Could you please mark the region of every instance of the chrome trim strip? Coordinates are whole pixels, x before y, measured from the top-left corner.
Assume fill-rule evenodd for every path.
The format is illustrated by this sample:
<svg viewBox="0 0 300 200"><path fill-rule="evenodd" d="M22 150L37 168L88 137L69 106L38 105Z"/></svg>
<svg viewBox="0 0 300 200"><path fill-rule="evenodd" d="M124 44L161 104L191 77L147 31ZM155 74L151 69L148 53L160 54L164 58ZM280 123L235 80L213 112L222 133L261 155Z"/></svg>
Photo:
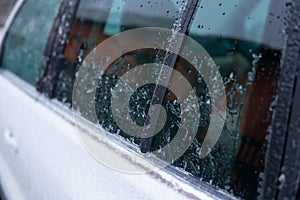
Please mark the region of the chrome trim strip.
<svg viewBox="0 0 300 200"><path fill-rule="evenodd" d="M10 13L0 33L0 56L2 52L3 43L8 31L8 30L10 27L15 17L26 0L18 0L13 7L13 8Z"/></svg>

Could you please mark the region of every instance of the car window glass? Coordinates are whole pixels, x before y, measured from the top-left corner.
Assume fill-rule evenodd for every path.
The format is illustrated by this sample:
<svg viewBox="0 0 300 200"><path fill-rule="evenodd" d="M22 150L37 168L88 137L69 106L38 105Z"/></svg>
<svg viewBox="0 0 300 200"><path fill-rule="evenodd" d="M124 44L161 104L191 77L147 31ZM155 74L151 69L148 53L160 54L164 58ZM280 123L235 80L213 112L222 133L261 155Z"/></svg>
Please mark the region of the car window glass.
<svg viewBox="0 0 300 200"><path fill-rule="evenodd" d="M53 22L55 16L58 10L61 0L46 1L38 0L27 0L24 4L17 15L8 32L3 50L1 65L2 67L11 71L34 86L36 84L42 57Z"/></svg>
<svg viewBox="0 0 300 200"><path fill-rule="evenodd" d="M263 26L266 22L268 13L266 12L268 9L270 4L270 0L262 1L249 2L245 2L240 0L234 0L229 3L229 2L216 3L216 1L203 1L201 4L203 12L197 12L196 16L191 29L190 34L213 35L217 36L220 35L228 37L241 38L256 42L261 42L263 35L264 30L264 26ZM247 8L251 10L246 12L243 8ZM251 4L255 5L254 8L251 8Z"/></svg>
<svg viewBox="0 0 300 200"><path fill-rule="evenodd" d="M203 47L211 56L218 67L224 81L227 95L227 114L225 127L217 144L205 159L199 159L199 150L210 122L211 106L210 96L206 85L201 77L186 60L179 58L175 65L175 69L184 75L196 91L199 101L201 116L197 136L190 147L183 156L173 163L178 169L184 170L193 175L196 179L207 182L215 187L220 188L238 197L249 199L255 199L258 194L258 187L264 167L264 155L266 151L268 131L273 109L272 104L277 92L277 80L283 45L283 24L284 14L283 10L273 11L274 2L270 0L250 2L246 0L222 1L202 0L191 25L189 35ZM113 1L105 0L94 1L90 0L80 2L63 55L59 57L59 66L60 70L54 90L54 97L67 104L71 104L75 75L86 55L98 44L111 36L132 28L155 26L172 29L179 15L182 2L172 1L152 1L118 0ZM95 98L97 118L101 126L110 133L118 134L137 145L141 143L140 139L129 136L118 127L113 118L110 106L111 102L111 89L115 87L119 77L136 66L146 63L164 63L166 52L156 49L144 49L125 54L111 64L99 81ZM168 90L163 103L168 117L168 122L158 134L154 136L150 151L156 151L163 147L174 138L182 120L180 117L181 109L172 92ZM139 88L129 103L129 111L133 120L142 127L146 123L147 109L148 104L156 85L150 85ZM282 2L278 7L284 7Z"/></svg>
<svg viewBox="0 0 300 200"><path fill-rule="evenodd" d="M237 196L246 199L256 199L258 194L258 186L261 180L264 166L264 156L266 151L268 130L271 120L274 100L277 92L277 81L283 45L283 12L273 13L271 1L252 1L240 0L228 1L202 0L188 35L200 44L210 55L218 67L224 80L227 96L227 114L225 126L218 142L209 156L203 159L198 159L197 149L201 147L207 126L210 118L202 118L204 123L200 124L197 139L191 149L176 163L202 180L224 189ZM190 76L190 82L194 82L195 87L199 87L199 92L203 94L203 99L210 99L209 95L202 85L203 79L199 76ZM189 69L189 65L181 59L177 67ZM210 105L206 105L203 115L209 116ZM270 40L271 36L277 34L277 40ZM267 32L273 25L277 28L273 28L274 32ZM269 16L277 16L271 21Z"/></svg>
<svg viewBox="0 0 300 200"><path fill-rule="evenodd" d="M57 82L55 87L53 96L64 102L69 104L71 103L72 89L76 68L78 68L84 57L95 47L100 43L111 36L130 29L142 27L151 27L156 26L171 29L177 18L184 1L176 1L172 0L157 2L159 1L151 1L143 0L138 2L134 0L113 0L115 1L107 0L88 0L86 1L80 1L76 16L71 28L71 32L67 44L63 53L63 58L59 58L60 71ZM130 54L135 57L140 57L139 60L141 59L141 55L146 53L141 51ZM154 53L152 52L148 59L158 59Z"/></svg>
<svg viewBox="0 0 300 200"><path fill-rule="evenodd" d="M152 1L144 0L140 1L132 0L96 0L89 0L87 1L80 1L78 9L73 23L72 23L70 35L66 46L62 56L59 56L58 60L60 72L59 72L53 93L53 97L67 104L71 104L74 80L76 71L87 54L100 43L111 36L130 29L142 27L151 27L156 26L164 28L172 29L180 13L180 8L184 5L184 1L176 1L172 0L164 1ZM139 139L131 137L125 133L118 127L113 118L110 107L111 94L109 89L115 87L119 76L138 65L146 63L158 63L165 59L164 52L156 50L143 49L127 53L111 64L104 74L97 89L96 99L96 109L97 115L100 125L108 131L112 133L118 134L139 145ZM131 113L135 113L133 117L141 124L145 121L143 113L132 109ZM145 90L149 91L153 90L153 84L148 87L144 88L141 92ZM148 101L144 95L143 100ZM151 94L147 92L148 97Z"/></svg>

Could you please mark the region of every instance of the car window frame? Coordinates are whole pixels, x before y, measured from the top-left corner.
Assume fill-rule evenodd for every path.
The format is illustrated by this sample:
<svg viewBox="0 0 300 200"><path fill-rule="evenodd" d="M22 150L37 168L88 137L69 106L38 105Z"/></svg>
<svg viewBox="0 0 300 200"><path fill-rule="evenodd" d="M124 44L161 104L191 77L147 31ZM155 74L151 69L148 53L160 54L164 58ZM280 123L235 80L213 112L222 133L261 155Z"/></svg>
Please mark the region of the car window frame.
<svg viewBox="0 0 300 200"><path fill-rule="evenodd" d="M292 2L286 3L288 15L285 38L284 45L285 45L282 51L283 55L281 59L280 69L278 84L278 91L276 99L276 106L274 110L270 127L271 132L269 136L269 143L267 149L264 174L261 193L259 197L261 199L275 199L279 197L291 197L290 194L296 190L298 186L292 188L292 186L299 183L299 175L296 171L291 173L291 177L283 177L282 170L290 170L288 167L299 164L299 158L292 160L296 156L289 146L294 138L299 138L294 128L300 128L299 124L295 127L291 126L297 122L297 110L299 107L296 103L300 101L299 96L299 71L300 65L299 61L300 43L300 36L298 27L294 24L299 24L300 20L299 21L300 0L293 0ZM295 96L297 90L297 95Z"/></svg>
<svg viewBox="0 0 300 200"><path fill-rule="evenodd" d="M291 139L287 139L289 133L291 138L297 137L289 132L293 129L290 126L289 130L278 129L275 124L279 122L281 126L287 127L292 121L298 119L291 119L291 114L283 117L279 114L280 112L295 113L299 106L295 106L290 105L290 106L280 108L276 107L273 114L271 125L270 141L267 148L265 163L265 169L262 184L261 192L258 198L272 198L279 194L285 194L280 192L278 184L274 185L277 181L280 175L280 171L284 158L287 159L288 155L283 153L284 151L289 152L286 143L291 143ZM43 62L37 88L41 93L45 94L50 98L52 98L55 79L51 79L58 73L57 69L53 66L51 67L48 62L53 59L52 51L57 40L57 29L62 23L60 18L64 9L69 8L74 9L73 12L69 12L70 16L70 20L75 17L76 11L76 4L78 7L79 0L63 0L62 5L55 20L45 51ZM286 83L288 83L283 74L292 74L297 68L295 64L299 58L290 50L293 48L288 45L281 50L283 54L281 58L280 70L278 83L279 90L277 94L277 104L286 101L286 93L282 91L280 87ZM179 171L173 166L169 166L166 172L175 176L180 176L180 181L190 184L197 190L203 189L214 196L222 198L234 199L234 195L228 195L223 192L218 190L213 186L200 181L191 176L187 175L183 172ZM191 0L184 10L186 13L182 19L183 33L187 33L191 26L193 21L193 18L199 7L201 0ZM294 16L300 8L295 6L291 6L288 12L293 14L292 16L288 21L287 29L293 29L295 21L297 21ZM293 80L293 87L289 88L288 92L290 101L293 101L292 95L296 87L295 80ZM296 32L291 31L286 34L286 39L285 44L292 40L287 38L295 38ZM63 25L63 33L68 33L68 28ZM173 63L178 57L174 55L170 62ZM63 54L63 49L64 43L58 48ZM294 102L300 101L300 97L296 96ZM300 1L298 0L293 0L298 6ZM195 5L196 10L190 11ZM278 142L282 145L278 149ZM69 2L73 2L70 8ZM292 64L292 70L288 66ZM281 135L280 130L285 133ZM272 0L273 4L277 2ZM297 86L297 92L300 86ZM277 157L273 155L282 155ZM290 163L292 159L288 159ZM66 7L62 8L64 4ZM270 191L270 186L272 186ZM291 162L295 163L296 161Z"/></svg>
<svg viewBox="0 0 300 200"><path fill-rule="evenodd" d="M63 54L65 43L61 43L60 41L63 40L64 35L68 36L70 34L71 28L64 23L71 23L75 17L77 9L79 5L79 0L62 0L59 10L56 16L51 30L49 36L44 53L41 63L40 72L37 83L37 90L50 98L53 98L53 92L59 71L57 64L60 55ZM61 34L58 34L58 29L61 29ZM53 55L54 48L56 53ZM67 14L64 13L67 11Z"/></svg>
<svg viewBox="0 0 300 200"><path fill-rule="evenodd" d="M300 52L299 50L297 61L298 61L297 66L297 74L295 82L295 87L293 93L294 98L292 103L287 135L285 145L284 153L282 162L282 166L280 168L280 174L279 178L280 182L279 188L280 188L277 195L279 199L285 199L283 198L291 199L296 196L299 189L300 177L300 172L299 174L300 166L300 149L299 145L300 141L300 136L299 132L300 128L300 104L299 106L300 98L300 76L299 72L300 66ZM297 16L300 17L300 15Z"/></svg>

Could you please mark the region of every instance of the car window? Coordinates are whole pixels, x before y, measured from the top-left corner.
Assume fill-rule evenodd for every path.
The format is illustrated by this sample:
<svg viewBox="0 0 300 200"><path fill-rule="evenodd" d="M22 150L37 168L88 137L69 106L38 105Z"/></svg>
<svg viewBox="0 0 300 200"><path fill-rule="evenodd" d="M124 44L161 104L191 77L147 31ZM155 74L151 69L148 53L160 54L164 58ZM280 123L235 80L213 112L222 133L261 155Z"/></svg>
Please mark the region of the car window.
<svg viewBox="0 0 300 200"><path fill-rule="evenodd" d="M86 55L101 42L113 35L117 34L123 31L141 27L151 27L156 26L171 29L178 17L180 8L182 7L184 1L164 1L160 2L156 1L149 1L143 0L138 3L133 0L113 0L96 0L98 1L89 0L87 1L80 1L76 16L72 24L69 38L66 46L65 46L62 58L58 58L59 67L60 71L55 86L52 96L60 100L65 103L71 104L72 90L76 68L77 69ZM139 52L131 53L131 56L139 57L146 52L141 51ZM151 56L147 59L159 59L154 52L150 52ZM138 60L134 58L135 62Z"/></svg>
<svg viewBox="0 0 300 200"><path fill-rule="evenodd" d="M58 57L59 73L54 88L52 96L69 105L71 105L74 80L76 71L88 53L100 43L111 36L130 29L142 27L151 27L155 26L165 28L172 29L180 13L180 8L184 5L184 1L152 1L144 0L137 2L134 0L112 0L89 0L87 1L80 1L75 18L72 24L70 34L62 56ZM139 50L125 54L116 61L111 64L104 74L98 86L96 98L96 109L100 125L108 131L112 133L119 134L138 145L141 140L129 136L119 128L113 118L110 106L111 97L110 88L114 88L120 75L125 73L136 66L146 62L150 63L163 62L165 53L158 50L145 49L147 50ZM131 113L137 113L133 116L141 125L145 120L141 112L136 112L136 110L132 110ZM142 90L153 90L153 84ZM150 93L147 92L148 97L143 97L146 102L149 97Z"/></svg>
<svg viewBox="0 0 300 200"><path fill-rule="evenodd" d="M266 152L268 129L271 123L273 104L277 91L277 83L284 39L283 30L283 12L273 13L271 1L251 1L242 0L226 1L202 0L188 35L204 47L219 68L224 81L227 95L227 114L225 126L218 142L208 157L199 160L197 150L201 146L209 120L204 118L198 132L197 139L191 149L176 164L180 166L208 183L224 189L235 195L244 199L256 199L258 194L258 185L262 180L264 165L264 157ZM210 99L209 95L203 86L201 90L202 76L189 76L190 82L194 82L195 87L199 87L199 92L203 93L205 99ZM190 68L183 60L179 60L179 66L182 70ZM209 107L204 113L209 116ZM276 36L276 40L270 39ZM273 32L267 31L272 28Z"/></svg>
<svg viewBox="0 0 300 200"><path fill-rule="evenodd" d="M27 0L24 4L14 20L8 32L3 49L3 52L1 62L1 67L9 70L17 75L32 85L36 84L39 72L39 69L46 44L54 19L59 7L61 0L48 1L36 0Z"/></svg>
<svg viewBox="0 0 300 200"><path fill-rule="evenodd" d="M215 188L220 188L238 197L246 199L255 199L258 195L258 186L264 171L264 156L267 145L268 128L271 123L273 104L277 91L277 82L284 38L283 31L284 11L276 12L272 9L274 2L270 0L252 2L244 0L222 1L203 0L194 16L188 35L200 44L209 54L217 65L225 84L227 99L227 114L225 127L217 144L208 156L200 160L199 153L210 121L211 109L211 101L208 89L200 74L186 60L179 58L174 68L185 76L195 90L199 99L199 108L202 113L197 135L189 149L172 164L178 169L184 170L192 174L195 179L207 182ZM153 1L119 0L80 1L64 50L58 58L59 71L52 96L71 106L75 75L81 64L90 51L101 42L110 37L123 31L135 28L155 26L172 29L177 20L183 3L179 1ZM158 49L143 49L120 55L119 59L113 62L100 79L95 97L97 118L101 126L110 133L119 134L136 145L140 145L140 139L128 135L120 129L114 120L111 109L111 89L115 87L119 77L136 66L146 63L164 63L166 52ZM163 103L168 117L168 122L158 134L154 136L151 144L150 151L156 151L163 147L174 138L182 120L180 116L181 108L172 91L168 90ZM133 95L129 104L129 110L132 119L141 126L145 125L147 118L147 107L155 89L155 85L150 84L138 89Z"/></svg>

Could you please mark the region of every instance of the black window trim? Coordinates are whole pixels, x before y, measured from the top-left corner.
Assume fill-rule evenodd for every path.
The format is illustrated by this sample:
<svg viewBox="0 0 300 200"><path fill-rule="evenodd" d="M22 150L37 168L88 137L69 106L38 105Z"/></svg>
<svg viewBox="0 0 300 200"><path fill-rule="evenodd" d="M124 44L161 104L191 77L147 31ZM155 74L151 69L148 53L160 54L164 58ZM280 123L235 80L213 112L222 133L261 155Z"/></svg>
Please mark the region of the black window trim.
<svg viewBox="0 0 300 200"><path fill-rule="evenodd" d="M300 106L296 103L300 101L299 94L299 80L297 84L297 89L298 95L295 96L296 76L299 72L299 61L300 39L299 29L300 17L299 13L300 7L300 0L294 0L284 5L289 6L288 13L289 17L287 21L285 40L285 45L283 50L283 54L280 67L280 71L278 83L278 90L274 112L272 118L271 129L271 133L269 136L269 142L266 155L264 175L261 193L259 197L261 199L276 199L283 196L292 197L291 195L298 186L292 188L295 183L299 181L299 171L292 171L289 167L299 164L299 157L296 159L297 154L290 147L292 140L298 138L299 142L299 135L296 130L300 128L298 123L296 127L290 126L297 123L296 116ZM289 177L285 176L282 176L281 170L286 170L290 171Z"/></svg>
<svg viewBox="0 0 300 200"><path fill-rule="evenodd" d="M189 1L188 1L184 9L180 20L178 24L175 25L178 27L173 27L173 29L176 29L179 33L188 34L191 25L196 12L198 8L201 1L202 0L191 0ZM167 51L166 54L165 64L170 67L174 68L177 61L179 57L178 55L171 53ZM140 148L143 153L150 151L152 141L152 137L144 139L141 140ZM157 88L155 88L154 93L154 97L153 97L152 101L156 98L155 96L159 96L159 98L162 101L167 92L166 88L161 89ZM180 41L176 41L177 45L179 43L181 48L182 47L184 43L184 39ZM171 74L168 74L168 77L165 81L167 85L171 78Z"/></svg>
<svg viewBox="0 0 300 200"><path fill-rule="evenodd" d="M43 57L41 62L40 73L37 84L37 90L50 98L53 98L53 91L58 77L59 69L57 64L61 55L62 55L66 44L63 42L67 40L63 37L68 37L70 33L70 22L74 19L77 9L79 5L79 0L62 0L58 13L55 18L52 28L49 35L48 41L46 45ZM61 34L57 34L59 29L61 30ZM69 26L67 25L69 22ZM56 52L55 54L52 52Z"/></svg>
<svg viewBox="0 0 300 200"><path fill-rule="evenodd" d="M297 61L298 59L297 68L297 75L295 83L296 86L294 92L294 96L291 110L290 121L288 128L288 134L286 140L284 157L283 164L281 167L280 177L280 181L278 197L280 199L291 199L296 196L299 189L300 179L300 145L299 147L300 141L300 104L299 106L300 98L300 76L299 72L300 66L300 52L299 50Z"/></svg>

